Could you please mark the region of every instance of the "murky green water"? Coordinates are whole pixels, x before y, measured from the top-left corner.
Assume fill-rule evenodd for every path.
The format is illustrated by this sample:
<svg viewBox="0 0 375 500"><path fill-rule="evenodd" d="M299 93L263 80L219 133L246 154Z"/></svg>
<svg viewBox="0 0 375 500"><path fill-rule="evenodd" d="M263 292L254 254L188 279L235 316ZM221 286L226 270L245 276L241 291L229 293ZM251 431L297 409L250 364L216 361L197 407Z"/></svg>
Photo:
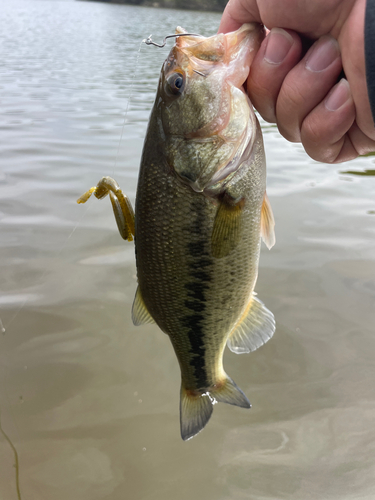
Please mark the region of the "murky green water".
<svg viewBox="0 0 375 500"><path fill-rule="evenodd" d="M108 200L77 206L75 199L104 175L113 175L134 202L140 153L160 67L168 51L139 45L151 33L159 41L177 25L207 35L216 31L220 16L216 14L161 10L81 2L0 0L0 318L6 330L0 338L0 398L1 426L18 451L20 488L22 500L176 500L286 499L290 500L373 499L375 495L375 177L352 172L374 172L373 156L336 166L315 163L306 156L300 146L287 143L272 125L263 124L268 164L268 192L276 218L277 244L270 252L263 246L257 292L277 318L277 331L272 341L251 355L239 356L226 352L225 367L254 404L250 411L219 404L205 432L185 444L179 437L179 369L168 338L152 325L134 328L130 315L136 284L133 246L120 239ZM17 500L13 449L0 434L0 497L5 500ZM125 114L126 119L120 148L119 144Z"/></svg>

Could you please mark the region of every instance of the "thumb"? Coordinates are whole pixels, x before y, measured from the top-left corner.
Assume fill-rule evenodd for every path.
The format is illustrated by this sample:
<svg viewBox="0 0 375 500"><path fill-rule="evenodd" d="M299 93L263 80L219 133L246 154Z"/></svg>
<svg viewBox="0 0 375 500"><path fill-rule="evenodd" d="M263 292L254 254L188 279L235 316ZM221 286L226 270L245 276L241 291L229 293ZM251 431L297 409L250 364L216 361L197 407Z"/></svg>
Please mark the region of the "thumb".
<svg viewBox="0 0 375 500"><path fill-rule="evenodd" d="M237 30L239 28L245 23L254 22L262 23L258 7L256 0L229 0L229 1L224 11L218 31L220 33L225 33Z"/></svg>

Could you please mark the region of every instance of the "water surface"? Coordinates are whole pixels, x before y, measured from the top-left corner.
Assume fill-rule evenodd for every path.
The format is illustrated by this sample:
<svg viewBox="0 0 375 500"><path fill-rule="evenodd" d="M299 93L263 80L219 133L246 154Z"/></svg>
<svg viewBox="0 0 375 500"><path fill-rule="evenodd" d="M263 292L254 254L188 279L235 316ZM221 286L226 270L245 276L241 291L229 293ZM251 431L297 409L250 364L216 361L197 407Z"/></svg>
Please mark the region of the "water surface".
<svg viewBox="0 0 375 500"><path fill-rule="evenodd" d="M140 153L160 67L168 51L140 45L140 41L151 33L159 41L178 25L207 36L215 32L221 18L218 14L164 10L86 2L0 0L0 64L0 319L6 330L0 338L0 424L18 452L21 496L23 500L123 500L181 500L286 499L290 500L373 499L375 490L375 335L375 176L354 174L374 171L373 157L360 158L341 167L317 163L308 158L300 146L287 143L272 125L263 124L268 166L268 193L275 214L277 243L270 253L263 245L257 292L275 315L278 329L272 341L251 355L225 354L225 368L248 396L253 406L250 411L218 404L205 431L185 444L179 437L179 369L168 338L154 324L136 328L131 323L131 306L136 287L134 248L120 239L108 200L77 206L75 199L104 175L113 175L134 202ZM0 435L0 498L17 499L13 451L4 435Z"/></svg>

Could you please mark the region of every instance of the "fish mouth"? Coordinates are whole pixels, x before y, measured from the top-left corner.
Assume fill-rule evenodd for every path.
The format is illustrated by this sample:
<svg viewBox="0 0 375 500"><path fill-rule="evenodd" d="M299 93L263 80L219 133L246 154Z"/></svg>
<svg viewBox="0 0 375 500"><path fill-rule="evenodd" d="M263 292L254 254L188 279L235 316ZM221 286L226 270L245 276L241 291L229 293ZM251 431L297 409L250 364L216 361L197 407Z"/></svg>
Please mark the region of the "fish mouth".
<svg viewBox="0 0 375 500"><path fill-rule="evenodd" d="M243 87L248 75L251 64L256 54L265 35L264 25L256 23L245 23L236 31L224 34L220 33L207 38L195 36L177 37L175 46L177 50L187 56L189 62L190 72L194 72L204 77L207 76L218 63L224 64L227 68L226 75L227 82L239 88ZM176 34L187 33L182 27L176 27Z"/></svg>
<svg viewBox="0 0 375 500"><path fill-rule="evenodd" d="M162 122L167 142L167 157L176 174L196 192L210 192L216 189L216 185L222 184L238 170L243 162L243 156L248 157L251 153L255 138L256 120L252 107L243 87L248 76L251 64L263 38L265 28L258 24L245 24L237 31L225 34L220 33L208 38L190 35L177 38L175 45L164 64L159 88L162 96ZM186 33L182 28L177 28L176 34Z"/></svg>

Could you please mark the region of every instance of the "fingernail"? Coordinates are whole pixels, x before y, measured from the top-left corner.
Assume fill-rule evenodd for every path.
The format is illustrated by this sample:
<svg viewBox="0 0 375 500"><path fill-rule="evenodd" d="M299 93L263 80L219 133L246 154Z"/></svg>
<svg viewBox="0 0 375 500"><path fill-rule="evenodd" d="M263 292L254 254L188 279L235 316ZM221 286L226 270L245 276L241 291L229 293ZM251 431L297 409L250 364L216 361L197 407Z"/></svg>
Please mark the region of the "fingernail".
<svg viewBox="0 0 375 500"><path fill-rule="evenodd" d="M346 79L343 78L331 91L325 101L325 107L330 111L336 111L341 107L350 99L351 95L350 88L349 84Z"/></svg>
<svg viewBox="0 0 375 500"><path fill-rule="evenodd" d="M289 52L294 42L292 37L289 33L284 30L280 28L272 28L267 38L267 44L265 53L264 58L268 63L275 64L280 64L285 58Z"/></svg>
<svg viewBox="0 0 375 500"><path fill-rule="evenodd" d="M310 53L308 53L306 63L306 68L313 72L318 72L322 71L331 65L340 55L338 43L333 37L328 36L324 36L316 42L310 50Z"/></svg>

